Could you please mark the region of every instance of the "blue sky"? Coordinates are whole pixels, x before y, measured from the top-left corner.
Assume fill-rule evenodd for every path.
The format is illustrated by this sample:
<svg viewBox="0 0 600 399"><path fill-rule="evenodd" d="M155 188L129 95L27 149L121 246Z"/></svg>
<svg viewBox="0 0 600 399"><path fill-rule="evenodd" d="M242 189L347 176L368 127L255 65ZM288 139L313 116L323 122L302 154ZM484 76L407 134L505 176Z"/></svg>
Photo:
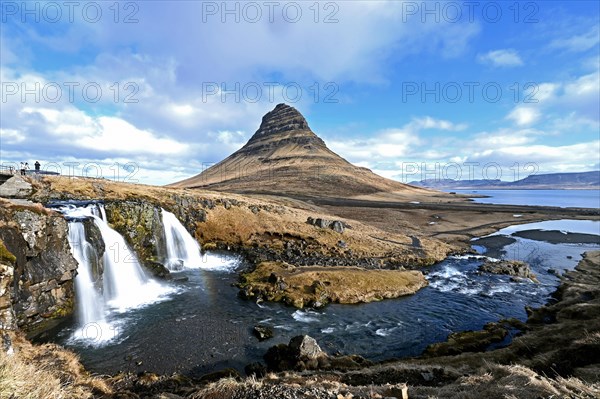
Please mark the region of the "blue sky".
<svg viewBox="0 0 600 399"><path fill-rule="evenodd" d="M39 160L46 168L151 184L164 184L189 177L241 147L257 129L262 115L284 101L302 111L312 128L335 151L353 163L370 168L384 176L405 182L427 178L499 178L510 181L536 173L588 171L600 169L600 9L597 1L465 1L212 2L188 1L102 2L0 2L1 162L5 164Z"/></svg>

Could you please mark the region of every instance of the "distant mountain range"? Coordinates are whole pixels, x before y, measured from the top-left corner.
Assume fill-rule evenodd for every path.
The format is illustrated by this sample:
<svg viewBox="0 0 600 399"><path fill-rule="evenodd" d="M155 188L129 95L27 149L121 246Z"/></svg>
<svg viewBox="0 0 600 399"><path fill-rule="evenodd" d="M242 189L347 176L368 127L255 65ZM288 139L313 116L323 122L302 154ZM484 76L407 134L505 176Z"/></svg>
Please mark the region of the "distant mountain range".
<svg viewBox="0 0 600 399"><path fill-rule="evenodd" d="M440 190L458 189L600 189L600 171L589 171L591 172L567 173L559 173L532 175L520 180L512 182L507 182L499 180L463 180L441 179L429 179L418 181L413 181L408 184L415 186Z"/></svg>

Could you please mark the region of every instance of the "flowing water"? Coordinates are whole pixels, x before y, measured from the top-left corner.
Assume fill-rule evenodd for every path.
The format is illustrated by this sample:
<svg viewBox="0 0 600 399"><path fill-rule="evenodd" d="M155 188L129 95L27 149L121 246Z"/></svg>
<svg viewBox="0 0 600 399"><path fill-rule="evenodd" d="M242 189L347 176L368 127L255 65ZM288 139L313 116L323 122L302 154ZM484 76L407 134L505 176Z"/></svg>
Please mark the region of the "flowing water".
<svg viewBox="0 0 600 399"><path fill-rule="evenodd" d="M92 203L85 206L66 205L60 208L69 221L69 243L74 257L78 263L78 273L75 280L77 318L74 332L70 335L69 340L83 341L87 344L98 344L115 339L118 335L118 324L108 323L111 313L125 313L133 309L165 299L176 290L147 277L136 256L122 236L108 225L103 204ZM95 248L86 236L84 224L85 219L92 220L100 232L105 248L101 263ZM98 272L99 267L103 269L102 273ZM96 274L91 270L96 267Z"/></svg>
<svg viewBox="0 0 600 399"><path fill-rule="evenodd" d="M68 238L73 256L80 266L75 281L75 286L77 309L77 321L80 326L86 326L95 323L102 326L106 326L104 301L99 291L97 290L90 266L93 262L97 262L98 256L95 249L86 239L84 225L78 222L70 222ZM84 336L83 331L79 331L75 336Z"/></svg>
<svg viewBox="0 0 600 399"><path fill-rule="evenodd" d="M354 305L331 305L321 310L298 310L276 303L256 303L238 298L236 284L239 270L247 266L243 260L231 254L215 253L203 255L201 266L186 267L173 274L175 278L169 284L172 291L167 297L148 306L133 307L124 312L108 311L105 321L114 328L114 339L101 343L69 339L80 326L77 318L68 319L38 339L64 344L79 353L85 366L94 372L114 373L120 370L140 371L144 370L162 373L182 372L197 376L225 367L235 367L243 371L243 365L260 360L269 347L278 343L287 343L292 336L309 333L330 353L359 354L376 361L385 359L419 355L428 344L443 341L452 332L481 328L485 323L511 317L526 320L525 306L539 307L545 304L560 282L556 275L573 268L586 250L599 248L598 244L554 244L514 237L512 243L502 248L502 253L509 258L527 261L541 283L536 284L528 280L513 282L509 276L480 273L477 269L489 253L476 256L453 257L428 269L429 286L410 296L374 303ZM252 327L258 324L270 326L276 332L273 339L260 343L252 334ZM588 222L586 226L578 224L580 230L596 231L599 222ZM183 253L173 255L177 259L185 259ZM165 229L174 235L176 229Z"/></svg>
<svg viewBox="0 0 600 399"><path fill-rule="evenodd" d="M197 241L191 236L180 222L175 215L161 208L162 221L164 229L166 241L167 258L166 265L169 270L174 271L182 270L185 267L189 268L202 266L204 262L201 255L200 247Z"/></svg>

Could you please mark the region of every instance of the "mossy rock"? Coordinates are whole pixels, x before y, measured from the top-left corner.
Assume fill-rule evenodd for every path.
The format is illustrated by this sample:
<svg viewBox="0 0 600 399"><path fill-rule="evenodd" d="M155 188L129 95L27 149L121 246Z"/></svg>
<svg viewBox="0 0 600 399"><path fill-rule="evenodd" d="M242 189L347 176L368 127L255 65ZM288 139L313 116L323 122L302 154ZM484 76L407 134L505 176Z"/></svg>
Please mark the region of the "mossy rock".
<svg viewBox="0 0 600 399"><path fill-rule="evenodd" d="M1 239L0 242L0 262L2 262L7 263L11 265L15 265L16 263L16 257L5 247L4 243Z"/></svg>

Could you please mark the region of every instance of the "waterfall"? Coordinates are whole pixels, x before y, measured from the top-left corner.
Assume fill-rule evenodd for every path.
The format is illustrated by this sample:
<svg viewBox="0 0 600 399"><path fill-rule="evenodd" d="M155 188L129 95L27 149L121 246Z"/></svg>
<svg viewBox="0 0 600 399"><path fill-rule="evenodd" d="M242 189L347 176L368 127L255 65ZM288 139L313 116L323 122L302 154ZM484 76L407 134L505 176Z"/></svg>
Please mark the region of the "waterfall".
<svg viewBox="0 0 600 399"><path fill-rule="evenodd" d="M167 254L166 267L171 271L178 271L184 268L199 268L209 270L230 271L236 268L239 264L238 260L230 257L224 258L220 256L206 253L202 256L199 244L185 228L173 213L167 211L161 208L163 226L165 234Z"/></svg>
<svg viewBox="0 0 600 399"><path fill-rule="evenodd" d="M90 258L97 255L94 249L86 239L84 226L82 223L71 221L68 226L69 230L68 239L73 256L79 265L78 273L75 279L75 286L77 305L77 315L80 325L84 326L94 322L105 323L104 304L100 294L96 289L90 267Z"/></svg>
<svg viewBox="0 0 600 399"><path fill-rule="evenodd" d="M88 206L91 211L92 215L97 217L106 222L107 220L105 209L103 205L101 204L96 204L94 205L90 205Z"/></svg>
<svg viewBox="0 0 600 399"><path fill-rule="evenodd" d="M75 283L78 319L80 327L72 338L98 342L113 339L118 333L118 329L106 322L111 310L121 312L160 300L173 290L146 276L135 254L127 244L122 236L107 224L105 211L102 204L91 204L81 207L70 205L63 207L59 210L70 219L68 238L72 253L79 265ZM103 266L103 285L101 290L94 284L92 272L92 256L96 255L93 245L87 240L83 221L90 218L98 228L105 245L105 251L102 258Z"/></svg>
<svg viewBox="0 0 600 399"><path fill-rule="evenodd" d="M191 268L192 267L200 267L203 260L200 251L200 247L198 243L189 233L173 213L169 212L161 208L163 226L165 234L167 255L166 267L172 271L182 270L183 267Z"/></svg>
<svg viewBox="0 0 600 399"><path fill-rule="evenodd" d="M104 291L104 298L108 306L122 311L148 303L153 302L165 292L165 288L155 281L148 278L142 269L137 257L127 244L122 236L114 230L103 220L96 216L92 216L97 227L99 228L106 247L103 257L104 269L103 287Z"/></svg>

